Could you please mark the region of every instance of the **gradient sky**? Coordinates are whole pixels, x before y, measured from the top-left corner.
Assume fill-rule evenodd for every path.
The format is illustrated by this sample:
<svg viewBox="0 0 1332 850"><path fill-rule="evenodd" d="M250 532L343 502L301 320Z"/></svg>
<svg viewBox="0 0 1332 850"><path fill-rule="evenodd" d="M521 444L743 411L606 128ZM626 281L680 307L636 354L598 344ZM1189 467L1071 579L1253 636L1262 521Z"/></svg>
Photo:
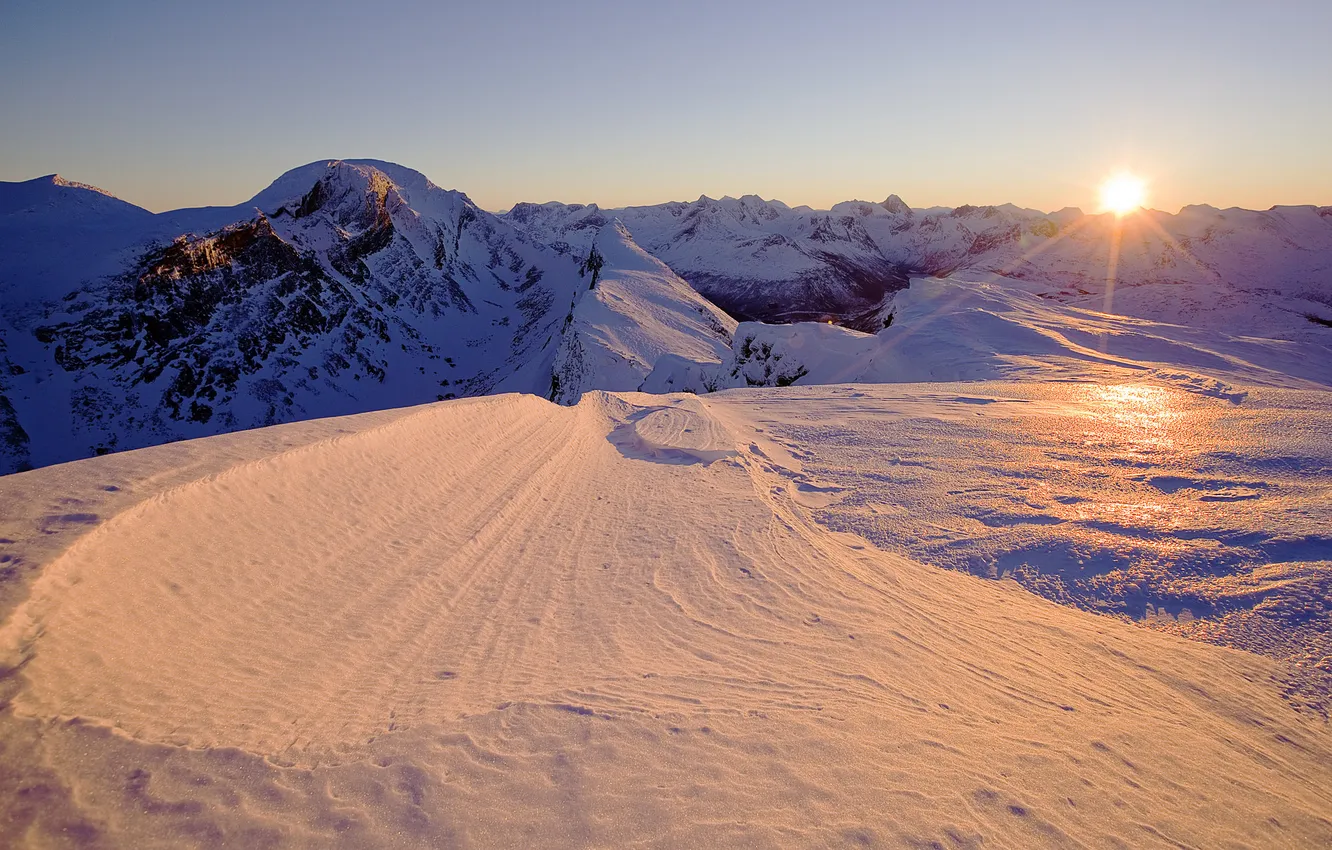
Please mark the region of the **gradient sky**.
<svg viewBox="0 0 1332 850"><path fill-rule="evenodd" d="M629 204L749 193L820 207L851 198L881 200L894 191L914 206L1009 202L1049 210L1071 205L1096 209L1096 187L1107 174L1127 167L1150 180L1149 206L1170 210L1195 202L1265 209L1273 204L1332 203L1332 79L1327 66L1332 0L1164 0L976 2L810 2L476 0L472 2L208 2L5 0L0 5L0 181L58 172L154 210L244 201L285 170L322 157L373 157L405 164L495 210L522 200Z"/></svg>

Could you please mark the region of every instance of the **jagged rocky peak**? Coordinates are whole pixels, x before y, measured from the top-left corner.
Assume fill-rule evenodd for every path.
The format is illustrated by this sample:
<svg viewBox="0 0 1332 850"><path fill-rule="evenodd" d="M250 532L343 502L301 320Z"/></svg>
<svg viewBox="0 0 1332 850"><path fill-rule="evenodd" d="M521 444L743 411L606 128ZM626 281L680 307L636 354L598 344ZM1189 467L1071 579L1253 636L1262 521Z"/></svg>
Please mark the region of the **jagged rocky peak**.
<svg viewBox="0 0 1332 850"><path fill-rule="evenodd" d="M912 212L911 208L896 194L890 194L886 200L882 203L882 207L890 213L897 215L911 216Z"/></svg>
<svg viewBox="0 0 1332 850"><path fill-rule="evenodd" d="M949 215L954 218L965 218L977 216L985 218L990 218L997 214L997 210L992 206L985 205L979 206L968 204L964 204L954 208Z"/></svg>
<svg viewBox="0 0 1332 850"><path fill-rule="evenodd" d="M536 203L532 202L520 202L513 205L508 212L504 214L506 218L520 225L526 225L540 221L547 216L573 211L581 207L581 205L567 205L557 202Z"/></svg>
<svg viewBox="0 0 1332 850"><path fill-rule="evenodd" d="M138 283L141 287L151 282L168 279L176 280L193 275L203 274L230 264L238 258L254 254L257 245L259 253L270 254L274 251L295 255L294 251L275 233L267 216L261 213L255 220L230 225L215 233L202 237L180 235L166 248L143 257Z"/></svg>
<svg viewBox="0 0 1332 850"><path fill-rule="evenodd" d="M756 219L763 221L773 221L780 217L787 207L779 202L768 201L755 194L746 194L740 198L738 202L741 210Z"/></svg>

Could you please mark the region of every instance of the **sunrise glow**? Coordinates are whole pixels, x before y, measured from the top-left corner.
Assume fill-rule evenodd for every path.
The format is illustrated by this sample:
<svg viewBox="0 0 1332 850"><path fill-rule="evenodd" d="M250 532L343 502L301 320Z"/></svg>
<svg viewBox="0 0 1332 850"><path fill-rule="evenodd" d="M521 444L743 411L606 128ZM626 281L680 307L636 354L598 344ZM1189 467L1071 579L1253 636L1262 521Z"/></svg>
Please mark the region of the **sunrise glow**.
<svg viewBox="0 0 1332 850"><path fill-rule="evenodd" d="M1119 217L1135 211L1144 205L1146 198L1146 184L1142 179L1128 172L1122 172L1106 179L1099 189L1101 212L1112 212Z"/></svg>

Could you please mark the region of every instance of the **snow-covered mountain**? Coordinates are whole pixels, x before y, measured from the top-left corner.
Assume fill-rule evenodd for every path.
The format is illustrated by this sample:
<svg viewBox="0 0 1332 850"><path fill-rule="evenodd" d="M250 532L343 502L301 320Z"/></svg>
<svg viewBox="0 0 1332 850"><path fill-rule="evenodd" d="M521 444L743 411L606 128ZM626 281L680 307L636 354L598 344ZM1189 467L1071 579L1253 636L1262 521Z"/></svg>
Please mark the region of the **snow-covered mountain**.
<svg viewBox="0 0 1332 850"><path fill-rule="evenodd" d="M1332 384L1332 207L1284 207L1262 212L1190 207L1175 215L1146 211L1122 219L1070 209L1051 214L1005 206L913 209L895 195L881 203L847 202L822 211L747 196L606 211L593 205L521 204L497 216L405 167L373 160L330 160L293 169L243 205L152 213L58 176L0 185L0 471L280 422L508 391L530 392L571 404L587 389L664 391L761 384L994 377L1020 373L1033 358L1068 371L1104 356L1110 336L1127 345L1123 358L1273 384L1284 378ZM817 320L843 326L745 324L732 344L733 318L787 322Z"/></svg>
<svg viewBox="0 0 1332 850"><path fill-rule="evenodd" d="M707 392L744 386L788 386L792 384L884 383L1046 378L1102 380L1107 366L1135 372L1154 369L1159 376L1177 378L1192 386L1213 388L1229 381L1300 387L1332 385L1332 334L1314 323L1295 338L1261 337L1213 323L1200 327L1112 314L1058 303L1029 291L1022 282L963 272L948 278L914 278L910 287L889 298L884 311L893 318L889 326L872 335L829 324L807 322L781 325L746 322L736 328L732 350L718 362L713 356L697 362L673 353L663 356L641 387L647 392ZM1161 286L1141 288L1162 298Z"/></svg>
<svg viewBox="0 0 1332 850"><path fill-rule="evenodd" d="M621 227L603 249L609 259L603 291L592 292L578 267L588 259L541 246L455 191L441 189L413 170L376 161L323 161L288 172L245 205L151 214L99 192L54 178L0 187L0 249L4 258L0 393L1 469L9 469L282 422L506 391L551 395L557 351L568 401L589 388L635 389L661 353L717 359L728 349L731 321L635 246Z"/></svg>
<svg viewBox="0 0 1332 850"><path fill-rule="evenodd" d="M535 238L565 252L585 253L593 234L613 218L624 222L640 245L669 266L693 287L737 318L770 321L789 321L830 318L853 323L858 315L874 309L887 295L907 286L909 267L886 256L859 219L841 209L821 212L749 196L716 200L704 196L697 201L603 211L595 205L518 204L503 217Z"/></svg>
<svg viewBox="0 0 1332 850"><path fill-rule="evenodd" d="M830 318L855 329L873 331L882 327L884 300L906 287L910 276L945 276L966 270L1028 281L1036 293L1065 303L1151 319L1187 323L1219 310L1231 311L1221 324L1251 333L1284 335L1307 330L1310 318L1332 320L1332 207L1277 207L1265 212L1191 205L1176 215L1145 210L1123 219L1068 209L1048 214L1011 205L918 210L892 195L884 203L845 202L823 212L750 196L604 211L594 206L519 204L504 218L557 250L584 251L594 230L613 216L623 221L641 244L709 298L739 318L772 321Z"/></svg>
<svg viewBox="0 0 1332 850"><path fill-rule="evenodd" d="M588 293L570 305L553 370L550 399L564 403L575 403L589 389L637 390L662 357L671 355L694 362L715 363L728 355L736 321L702 297L662 263L637 246L624 226L618 221L604 225L595 236L582 270L589 278Z"/></svg>

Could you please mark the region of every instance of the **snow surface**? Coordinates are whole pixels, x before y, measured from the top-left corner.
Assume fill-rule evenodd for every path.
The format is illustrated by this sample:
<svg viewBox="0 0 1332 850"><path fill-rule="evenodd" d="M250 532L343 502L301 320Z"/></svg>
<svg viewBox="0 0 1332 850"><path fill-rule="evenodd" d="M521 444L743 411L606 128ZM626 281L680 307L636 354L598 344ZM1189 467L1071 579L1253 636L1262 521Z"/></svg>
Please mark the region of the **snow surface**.
<svg viewBox="0 0 1332 850"><path fill-rule="evenodd" d="M21 843L40 845L71 835L128 846L516 846L1327 846L1332 840L1332 739L1325 719L1291 704L1281 663L1057 605L1017 587L931 566L935 556L982 559L1047 526L1094 558L1107 535L1139 536L1145 546L1207 540L1175 531L1215 529L1213 548L1240 545L1247 534L1285 540L1286 567L1327 545L1291 536L1327 524L1327 499L1293 485L1327 487L1327 430L1309 428L1329 393L1254 389L1245 403L1148 385L1001 382L739 390L707 396L586 393L575 407L511 394L277 427L113 455L0 478L0 514L11 578L0 585L4 660L0 821Z"/></svg>

